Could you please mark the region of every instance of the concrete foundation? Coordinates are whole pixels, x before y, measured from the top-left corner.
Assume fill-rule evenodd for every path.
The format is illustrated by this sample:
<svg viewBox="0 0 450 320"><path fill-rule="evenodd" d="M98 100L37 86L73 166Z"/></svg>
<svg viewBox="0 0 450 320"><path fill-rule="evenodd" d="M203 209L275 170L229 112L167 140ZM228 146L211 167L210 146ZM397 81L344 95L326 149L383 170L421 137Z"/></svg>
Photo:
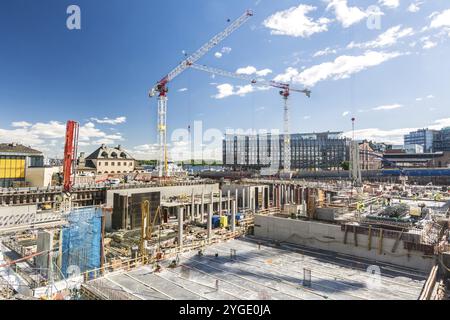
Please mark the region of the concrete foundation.
<svg viewBox="0 0 450 320"><path fill-rule="evenodd" d="M382 262L415 269L425 272L430 272L434 262L434 257L424 256L422 252L404 249L403 241L401 241L395 253L390 252L395 245L396 239L382 238L382 254L379 254L380 244L379 238L373 237L370 251L368 235L357 235L356 242L353 233L347 237L347 244L344 244L345 232L342 231L340 225L329 224L312 221L306 221L258 215L255 218L255 236L266 239L272 239L277 241L302 245L313 248L332 251L348 255L355 257L359 257Z"/></svg>

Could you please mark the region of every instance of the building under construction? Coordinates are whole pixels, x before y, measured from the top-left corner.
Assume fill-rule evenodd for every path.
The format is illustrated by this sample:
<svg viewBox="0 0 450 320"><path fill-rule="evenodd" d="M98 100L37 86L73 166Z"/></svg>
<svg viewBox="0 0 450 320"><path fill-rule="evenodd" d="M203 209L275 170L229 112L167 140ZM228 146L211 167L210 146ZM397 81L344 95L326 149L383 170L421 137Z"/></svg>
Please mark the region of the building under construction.
<svg viewBox="0 0 450 320"><path fill-rule="evenodd" d="M139 300L206 299L246 300L251 299L446 299L447 295L450 259L448 237L450 196L444 187L365 183L360 187L354 188L350 181L318 182L303 180L242 179L238 180L198 180L174 178L170 181L154 182L141 187L112 188L105 190L101 205L91 207L75 207L69 211L58 211L58 198L50 211L36 211L36 205L9 205L0 209L1 261L2 297L12 299L135 299Z"/></svg>

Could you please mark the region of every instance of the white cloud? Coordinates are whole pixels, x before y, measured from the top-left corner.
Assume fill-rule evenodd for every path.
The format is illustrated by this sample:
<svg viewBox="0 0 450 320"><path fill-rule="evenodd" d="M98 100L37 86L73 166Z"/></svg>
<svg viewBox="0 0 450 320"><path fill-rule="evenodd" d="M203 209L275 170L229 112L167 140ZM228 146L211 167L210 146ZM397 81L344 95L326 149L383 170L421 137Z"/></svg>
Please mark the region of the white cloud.
<svg viewBox="0 0 450 320"><path fill-rule="evenodd" d="M213 96L213 98L218 99L223 99L232 96L239 96L243 97L249 93L256 91L263 91L268 90L271 88L267 86L251 86L253 85L238 86L234 87L233 85L226 83L217 86L218 92L217 94Z"/></svg>
<svg viewBox="0 0 450 320"><path fill-rule="evenodd" d="M101 124L105 124L116 125L125 123L127 118L123 116L112 119L110 119L106 117L102 119L95 118L91 118L91 120L97 123Z"/></svg>
<svg viewBox="0 0 450 320"><path fill-rule="evenodd" d="M400 0L379 0L379 4L386 7L391 8L397 8L400 4Z"/></svg>
<svg viewBox="0 0 450 320"><path fill-rule="evenodd" d="M434 130L440 130L447 127L450 127L450 118L445 118L437 120L436 120L433 125L431 125L427 128Z"/></svg>
<svg viewBox="0 0 450 320"><path fill-rule="evenodd" d="M396 145L401 145L404 141L403 142L404 135L416 130L424 128L428 128L434 130L439 130L446 127L450 126L450 118L443 118L435 121L431 125L414 128L401 128L389 130L385 130L377 128L373 128L358 130L355 131L355 138L359 140L367 139L380 142L384 142ZM345 132L345 136L352 138L352 132Z"/></svg>
<svg viewBox="0 0 450 320"><path fill-rule="evenodd" d="M234 86L230 84L226 83L225 84L221 84L216 87L217 88L219 92L213 97L216 99L221 99L225 98L234 94Z"/></svg>
<svg viewBox="0 0 450 320"><path fill-rule="evenodd" d="M188 91L188 88L182 88L177 91L179 92L184 92Z"/></svg>
<svg viewBox="0 0 450 320"><path fill-rule="evenodd" d="M332 20L323 17L316 20L307 16L307 14L317 9L316 7L303 4L301 4L297 7L292 7L288 10L277 12L266 19L263 23L263 25L271 30L271 34L278 35L283 35L307 38L316 33L324 32L328 30L328 25Z"/></svg>
<svg viewBox="0 0 450 320"><path fill-rule="evenodd" d="M311 87L317 84L318 82L330 79L335 80L350 78L349 77L353 74L360 72L368 68L379 65L387 61L402 55L402 53L396 52L389 53L385 52L367 51L363 55L357 56L340 56L333 61L324 63L310 67L301 72L294 68L290 68L286 69L285 73L279 75L274 79L275 81L300 83Z"/></svg>
<svg viewBox="0 0 450 320"><path fill-rule="evenodd" d="M385 130L377 128L369 128L367 129L355 130L355 139L362 140L366 139L371 141L384 142L390 144L398 145L403 144L404 135L408 134L409 132L417 130L416 128L404 128L388 130ZM351 131L344 134L346 137L351 138L353 133Z"/></svg>
<svg viewBox="0 0 450 320"><path fill-rule="evenodd" d="M430 40L426 40L423 44L423 49L429 49L433 48L437 46L437 42L434 42Z"/></svg>
<svg viewBox="0 0 450 320"><path fill-rule="evenodd" d="M53 152L51 156L58 156L62 157L62 151L66 129L66 124L56 121L50 121L46 123L39 122L34 124L26 123L26 126L21 127L17 127L13 129L4 129L0 128L0 142L8 143L15 142L30 146L47 153ZM95 145L101 139L108 139L108 144L123 140L122 134L117 133L113 135L109 135L97 128L92 121L80 126L79 133L79 146L84 147L90 145ZM18 125L20 122L12 123ZM52 149L48 147L52 145Z"/></svg>
<svg viewBox="0 0 450 320"><path fill-rule="evenodd" d="M21 122L14 122L10 125L13 127L20 128L30 127L32 124L28 122L24 121L19 121Z"/></svg>
<svg viewBox="0 0 450 320"><path fill-rule="evenodd" d="M303 117L304 120L308 120L311 119L311 116L308 115Z"/></svg>
<svg viewBox="0 0 450 320"><path fill-rule="evenodd" d="M421 8L419 7L424 3L422 2L418 2L416 3L412 3L409 5L407 10L412 13L416 13L416 12L420 11Z"/></svg>
<svg viewBox="0 0 450 320"><path fill-rule="evenodd" d="M270 69L257 70L255 67L251 66L247 66L247 67L237 69L236 72L237 74L250 75L257 74L255 75L263 77L266 76L272 73L272 70Z"/></svg>
<svg viewBox="0 0 450 320"><path fill-rule="evenodd" d="M222 58L224 54L230 54L232 50L232 48L228 47L221 47L223 48L219 51L215 52L214 56L218 59Z"/></svg>
<svg viewBox="0 0 450 320"><path fill-rule="evenodd" d="M422 101L424 99L420 97L419 97L415 99L417 100L415 101Z"/></svg>
<svg viewBox="0 0 450 320"><path fill-rule="evenodd" d="M238 74L242 74L249 75L256 73L257 69L255 67L251 66L247 66L247 67L240 68L236 70L237 75Z"/></svg>
<svg viewBox="0 0 450 320"><path fill-rule="evenodd" d="M342 113L342 117L345 117L349 115L350 113L350 111L345 111Z"/></svg>
<svg viewBox="0 0 450 320"><path fill-rule="evenodd" d="M434 99L435 98L434 95L429 95L428 94L427 99Z"/></svg>
<svg viewBox="0 0 450 320"><path fill-rule="evenodd" d="M375 40L363 43L357 43L351 42L347 47L348 49L357 48L382 48L391 46L396 44L398 40L404 37L410 36L414 34L413 28L402 28L400 24L389 29L385 32L379 35Z"/></svg>
<svg viewBox="0 0 450 320"><path fill-rule="evenodd" d="M317 57L324 56L332 54L336 54L337 52L337 50L336 49L332 49L328 47L326 48L318 51L313 54L313 57Z"/></svg>
<svg viewBox="0 0 450 320"><path fill-rule="evenodd" d="M433 29L444 27L450 27L450 9L446 9L448 10L445 10L440 13L435 13L429 16L433 19L432 20L430 24L430 28L435 28Z"/></svg>
<svg viewBox="0 0 450 320"><path fill-rule="evenodd" d="M368 16L368 14L357 7L349 7L347 1L348 0L327 0L328 2L327 10L334 9L335 14L337 20L341 23L344 28L347 28L354 24L359 22Z"/></svg>
<svg viewBox="0 0 450 320"><path fill-rule="evenodd" d="M396 109L403 108L403 105L399 104L393 104L389 105L384 105L373 108L372 110L377 111L393 110Z"/></svg>

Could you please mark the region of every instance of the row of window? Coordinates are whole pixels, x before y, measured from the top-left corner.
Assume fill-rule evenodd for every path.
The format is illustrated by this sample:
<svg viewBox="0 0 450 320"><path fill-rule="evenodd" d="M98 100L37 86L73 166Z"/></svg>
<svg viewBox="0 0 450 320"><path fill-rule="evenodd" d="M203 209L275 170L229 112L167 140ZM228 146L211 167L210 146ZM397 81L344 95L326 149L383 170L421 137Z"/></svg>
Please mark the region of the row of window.
<svg viewBox="0 0 450 320"><path fill-rule="evenodd" d="M127 166L133 166L133 162L128 162L130 163L125 162L124 161L122 165L122 162L117 162L117 166L121 166L121 165L125 166L129 165ZM104 162L104 166L109 166L109 162ZM111 166L115 166L116 164L116 162L111 162ZM98 162L98 166L101 166L102 164L102 162Z"/></svg>
<svg viewBox="0 0 450 320"><path fill-rule="evenodd" d="M112 172L107 171L103 172L99 171L98 174L119 174L132 173L132 171L122 171L124 172L119 171L115 172L117 171L110 171Z"/></svg>

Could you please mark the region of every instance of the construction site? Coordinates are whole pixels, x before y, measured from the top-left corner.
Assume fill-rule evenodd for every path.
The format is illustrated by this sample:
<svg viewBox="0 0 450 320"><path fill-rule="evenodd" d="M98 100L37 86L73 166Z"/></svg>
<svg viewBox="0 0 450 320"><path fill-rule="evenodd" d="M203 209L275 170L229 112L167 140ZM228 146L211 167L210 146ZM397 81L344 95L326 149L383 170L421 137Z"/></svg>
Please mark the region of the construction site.
<svg viewBox="0 0 450 320"><path fill-rule="evenodd" d="M160 80L150 91L150 97L157 95L159 160L156 171L138 184L123 184L116 186L80 186L76 185L79 125L75 120L67 123L64 155L63 182L60 188L41 190L4 190L0 195L0 299L15 300L448 300L450 296L450 196L448 184L421 184L402 175L397 181L370 181L362 176L359 150L356 142L349 143L350 167L343 178L309 179L300 177L291 170L290 123L288 100L292 91L313 98L309 89L295 89L284 83L262 81L195 64L201 57L229 36L253 16L253 11L246 12ZM226 172L204 177L174 174L168 168L167 132L168 84L181 73L190 68L274 87L280 90L284 113L284 124L282 169L265 176L231 177Z"/></svg>

